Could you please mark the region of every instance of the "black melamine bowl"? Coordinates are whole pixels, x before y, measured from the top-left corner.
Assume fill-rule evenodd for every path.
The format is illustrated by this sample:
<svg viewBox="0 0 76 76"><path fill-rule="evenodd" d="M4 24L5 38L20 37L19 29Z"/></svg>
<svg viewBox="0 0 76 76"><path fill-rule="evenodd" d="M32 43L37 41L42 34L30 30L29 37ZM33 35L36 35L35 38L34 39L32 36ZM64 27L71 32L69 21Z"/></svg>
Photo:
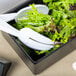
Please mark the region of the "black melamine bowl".
<svg viewBox="0 0 76 76"><path fill-rule="evenodd" d="M59 60L71 52L75 49L76 49L76 38L73 39L68 42L67 43L56 50L47 55L44 54L46 53L39 55L38 55L32 50L34 49L31 49L22 44L18 39L14 37L3 32L2 32L4 37L6 38L9 43L13 48L16 52L21 58L24 62L30 69L34 74L36 74L40 73L45 69ZM43 3L42 0L28 0L28 1L21 5L9 11L8 12L8 13L15 12L16 12L20 9L29 5L30 4L34 3L38 4L42 4ZM12 24L16 22L13 20L8 23L12 25ZM11 40L9 40L10 37ZM30 53L28 51L29 49Z"/></svg>

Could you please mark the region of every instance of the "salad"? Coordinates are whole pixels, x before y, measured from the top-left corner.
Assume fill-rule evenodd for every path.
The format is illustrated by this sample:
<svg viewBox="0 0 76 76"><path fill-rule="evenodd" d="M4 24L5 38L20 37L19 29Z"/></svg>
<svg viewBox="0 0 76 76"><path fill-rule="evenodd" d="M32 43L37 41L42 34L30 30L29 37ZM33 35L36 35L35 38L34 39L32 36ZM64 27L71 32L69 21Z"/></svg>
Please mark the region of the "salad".
<svg viewBox="0 0 76 76"><path fill-rule="evenodd" d="M30 28L39 33L44 34L42 35L46 36L51 39L55 42L55 41L60 42L63 44L67 43L71 38L76 37L76 10L70 10L70 6L73 5L71 6L75 5L76 1L76 0L43 0L43 1L49 8L49 14L44 15L43 13L38 13L37 8L33 7L36 5L34 4L30 5L32 8L32 10L30 10L24 14L27 14L23 17L18 19L18 21L15 25L16 28L19 29L26 28L26 27ZM53 49L42 51L44 50L40 51L34 50L36 53L40 55L41 54L45 53L47 54L55 50L61 46L61 44L58 44L53 47L55 48L51 48ZM27 19L24 18L27 16Z"/></svg>

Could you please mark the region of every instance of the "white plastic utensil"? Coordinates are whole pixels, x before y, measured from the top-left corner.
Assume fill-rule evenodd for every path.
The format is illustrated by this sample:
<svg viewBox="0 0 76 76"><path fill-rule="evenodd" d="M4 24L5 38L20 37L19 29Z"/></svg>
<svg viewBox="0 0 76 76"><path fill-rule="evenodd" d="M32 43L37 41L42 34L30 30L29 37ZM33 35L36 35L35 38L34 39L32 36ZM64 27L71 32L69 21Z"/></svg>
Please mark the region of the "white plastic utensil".
<svg viewBox="0 0 76 76"><path fill-rule="evenodd" d="M53 46L54 42L53 42L49 39L44 36L43 36L29 28L24 28L20 30L20 31L14 28L4 21L0 19L0 30L1 30L10 34L17 37L26 45L31 48L38 50L48 50L52 48L53 48Z"/></svg>
<svg viewBox="0 0 76 76"><path fill-rule="evenodd" d="M14 19L15 19L15 18L17 14L18 13L10 13L6 14L2 14L0 15L0 19L4 20L6 22L10 21Z"/></svg>
<svg viewBox="0 0 76 76"><path fill-rule="evenodd" d="M24 28L20 30L20 31L14 28L7 23L6 22L11 20L15 18L16 23L18 19L18 18L22 17L26 14L24 13L27 12L27 11L33 9L30 7L30 6L23 9L21 9L18 13L8 14L4 16L3 14L4 18L3 16L1 20L0 18L0 30L1 30L8 33L17 37L26 45L31 48L38 50L48 50L54 47L53 43L54 44L55 43L48 38L43 36L29 28ZM35 5L35 8L36 6L39 13L42 12L44 13L42 14L47 14L48 12L48 8L44 5Z"/></svg>
<svg viewBox="0 0 76 76"><path fill-rule="evenodd" d="M15 19L16 22L17 20L17 19L22 17L26 15L25 14L28 10L32 10L32 7L30 6L23 8L16 13L14 13L4 14L0 15L0 18L7 22L11 20ZM35 5L35 6L40 14L42 12L44 14L48 14L49 10L47 6L46 5L42 5L39 4Z"/></svg>

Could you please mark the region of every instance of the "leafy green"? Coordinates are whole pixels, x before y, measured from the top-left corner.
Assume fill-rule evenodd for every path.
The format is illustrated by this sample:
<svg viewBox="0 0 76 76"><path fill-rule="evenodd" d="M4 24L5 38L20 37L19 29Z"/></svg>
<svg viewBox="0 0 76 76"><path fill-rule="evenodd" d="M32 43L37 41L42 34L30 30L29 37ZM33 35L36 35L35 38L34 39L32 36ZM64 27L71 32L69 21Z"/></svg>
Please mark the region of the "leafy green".
<svg viewBox="0 0 76 76"><path fill-rule="evenodd" d="M30 5L32 8L32 10L30 10L27 12L26 12L24 17L18 19L17 26L15 26L19 29L20 29L28 27L36 31L37 32L38 32L48 37L54 41L57 41L62 43L65 44L69 39L72 35L73 34L75 34L76 32L76 10L72 10L71 12L70 7L70 5L74 5L76 2L76 0L43 0L46 4L47 6L48 4L49 9L51 12L51 13L49 16L48 14L44 15L43 13L38 13L37 8L34 7L35 4ZM51 52L52 52L61 46L60 44L56 45L55 44L54 48L51 48L53 49L43 51L43 50L41 51L33 50L39 55L44 53L49 54Z"/></svg>
<svg viewBox="0 0 76 76"><path fill-rule="evenodd" d="M45 14L45 15L42 13L38 13L37 8L34 7L34 4L29 6L32 6L32 10L30 10L27 12L26 12L24 17L18 19L18 24L21 26L25 27L29 25L31 26L32 24L33 27L37 27L46 25L47 24L51 21L51 17L49 15Z"/></svg>
<svg viewBox="0 0 76 76"><path fill-rule="evenodd" d="M39 55L45 53L47 54L45 55L49 54L49 53L54 51L60 47L60 45L55 45L57 46L53 46L55 47L49 50L45 50L44 52L44 50L40 51L35 50L35 52Z"/></svg>
<svg viewBox="0 0 76 76"><path fill-rule="evenodd" d="M55 32L53 36L50 38L54 41L56 41L57 40L63 43L66 43L73 32L73 30L76 30L76 10L71 11L70 9L70 5L74 5L76 2L76 0L43 0L44 2L48 4L49 10L52 11L51 16L53 19L55 23L57 28L58 28Z"/></svg>

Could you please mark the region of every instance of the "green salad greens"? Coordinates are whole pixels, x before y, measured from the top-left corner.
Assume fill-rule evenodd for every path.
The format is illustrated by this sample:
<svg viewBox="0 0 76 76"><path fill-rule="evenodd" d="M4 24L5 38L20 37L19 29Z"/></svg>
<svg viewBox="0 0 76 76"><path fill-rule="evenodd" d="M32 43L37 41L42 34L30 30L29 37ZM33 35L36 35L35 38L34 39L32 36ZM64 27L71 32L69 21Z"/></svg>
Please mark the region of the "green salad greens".
<svg viewBox="0 0 76 76"><path fill-rule="evenodd" d="M38 13L37 8L34 7L35 4L30 5L32 8L32 10L30 10L27 12L26 12L24 17L18 19L18 23L17 21L16 26L19 30L20 29L28 27L34 30L35 31L40 33L50 38L51 39L53 40L51 41L57 41L63 43L61 44L65 44L71 37L75 37L76 35L76 10L70 10L70 6L73 6L76 2L76 0L43 0L44 3L48 6L50 13L45 15L42 13ZM33 50L38 54L46 53L47 54L55 50L61 46L62 45L58 44L54 46L55 47L50 50L47 50L43 51L43 50L41 51Z"/></svg>
<svg viewBox="0 0 76 76"><path fill-rule="evenodd" d="M53 23L51 18L50 15L46 14L45 15L42 13L38 13L37 8L34 7L35 4L30 5L32 8L32 10L30 10L24 14L26 14L26 16L25 17L19 18L17 24L19 29L23 28L28 27L38 32L44 32L45 28L49 27L49 24L52 23ZM26 18L26 19L25 20L25 18ZM48 30L49 30L49 29L48 28Z"/></svg>
<svg viewBox="0 0 76 76"><path fill-rule="evenodd" d="M66 43L71 35L72 34L75 32L76 28L76 10L71 11L70 9L70 5L74 5L76 2L76 0L43 0L48 6L50 11L52 12L51 15L51 16L53 19L56 25L57 29L57 31L55 31L55 33L52 38L53 41L59 40L60 42L65 43Z"/></svg>

